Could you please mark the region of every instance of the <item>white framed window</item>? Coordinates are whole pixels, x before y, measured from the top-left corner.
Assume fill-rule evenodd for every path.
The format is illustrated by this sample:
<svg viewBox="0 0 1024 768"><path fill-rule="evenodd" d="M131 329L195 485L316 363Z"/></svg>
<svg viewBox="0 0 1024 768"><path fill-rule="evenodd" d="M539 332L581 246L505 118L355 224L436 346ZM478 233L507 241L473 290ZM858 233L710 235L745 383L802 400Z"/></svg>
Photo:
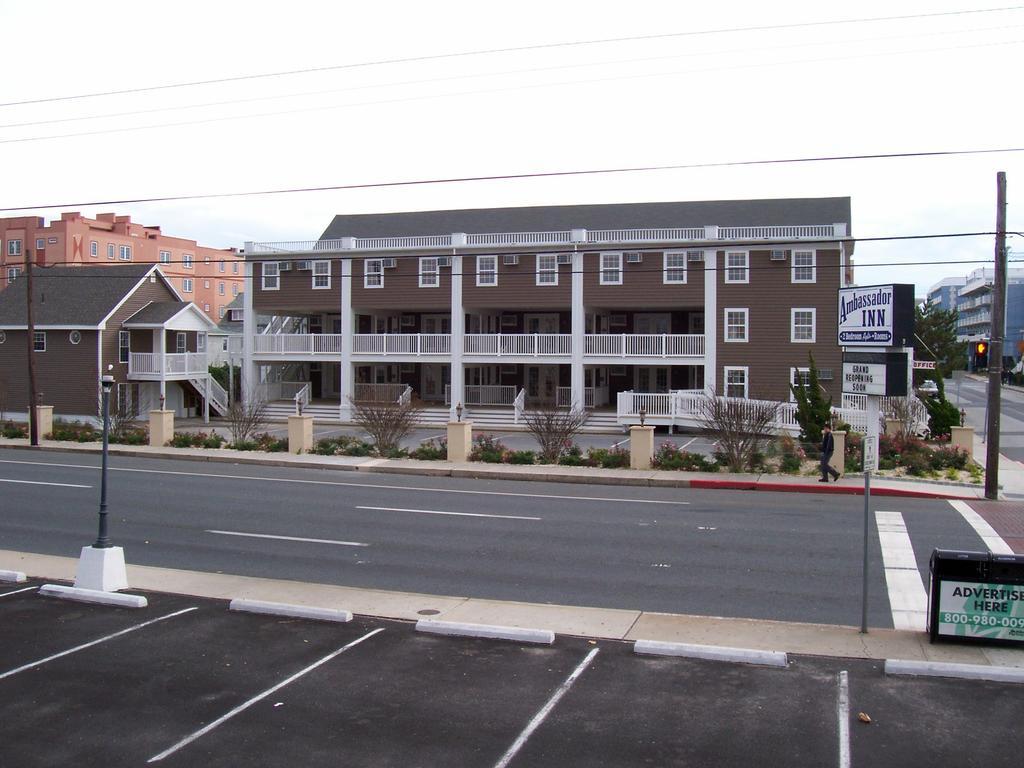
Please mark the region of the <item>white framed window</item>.
<svg viewBox="0 0 1024 768"><path fill-rule="evenodd" d="M331 261L323 260L312 261L312 288L317 290L324 289L329 289L331 286ZM224 296L224 282L219 283L219 293Z"/></svg>
<svg viewBox="0 0 1024 768"><path fill-rule="evenodd" d="M33 338L33 350L37 352L46 352L46 332L35 331Z"/></svg>
<svg viewBox="0 0 1024 768"><path fill-rule="evenodd" d="M726 256L725 283L749 283L749 253L746 251L727 251Z"/></svg>
<svg viewBox="0 0 1024 768"><path fill-rule="evenodd" d="M233 274L238 274L238 264L237 262L233 262L232 266L232 270Z"/></svg>
<svg viewBox="0 0 1024 768"><path fill-rule="evenodd" d="M218 311L219 317L221 319L223 319L225 315L225 307L221 306ZM225 344L227 343L225 340Z"/></svg>
<svg viewBox="0 0 1024 768"><path fill-rule="evenodd" d="M180 331L176 333L176 352L179 354L185 353L187 350L187 336L185 332L180 332Z"/></svg>
<svg viewBox="0 0 1024 768"><path fill-rule="evenodd" d="M119 245L119 260L126 261L130 261L132 258L132 249L130 245Z"/></svg>
<svg viewBox="0 0 1024 768"><path fill-rule="evenodd" d="M223 271L224 273L226 268L226 264L224 260L220 260L219 263L219 271L223 273Z"/></svg>
<svg viewBox="0 0 1024 768"><path fill-rule="evenodd" d="M802 384L804 387L808 387L810 383L810 367L790 367L790 378L789 401L794 403L796 399L793 393L793 388L798 387Z"/></svg>
<svg viewBox="0 0 1024 768"><path fill-rule="evenodd" d="M687 281L687 273L686 269L687 261L687 251L666 251L663 255L663 284L685 284Z"/></svg>
<svg viewBox="0 0 1024 768"><path fill-rule="evenodd" d="M368 259L363 261L364 271L364 288L382 288L384 284L383 263L383 259Z"/></svg>
<svg viewBox="0 0 1024 768"><path fill-rule="evenodd" d="M189 269L193 268L194 259L192 254L182 254L182 266Z"/></svg>
<svg viewBox="0 0 1024 768"><path fill-rule="evenodd" d="M226 294L225 283L222 281L218 283L218 294L222 296ZM329 274L328 276L328 287L329 285ZM313 287L316 287L315 282Z"/></svg>
<svg viewBox="0 0 1024 768"><path fill-rule="evenodd" d="M22 239L9 239L7 242L7 256L20 256L22 253Z"/></svg>
<svg viewBox="0 0 1024 768"><path fill-rule="evenodd" d="M208 303L204 303L203 310L205 312L209 313L210 309L210 305Z"/></svg>
<svg viewBox="0 0 1024 768"><path fill-rule="evenodd" d="M209 256L207 255L205 256L204 257L204 264L209 264L210 262L211 261Z"/></svg>
<svg viewBox="0 0 1024 768"><path fill-rule="evenodd" d="M280 286L279 266L278 262L263 262L262 267L262 282L261 286L263 291L279 290Z"/></svg>
<svg viewBox="0 0 1024 768"><path fill-rule="evenodd" d="M207 336L206 332L197 332L197 338L196 349L197 353L205 353L207 349Z"/></svg>
<svg viewBox="0 0 1024 768"><path fill-rule="evenodd" d="M159 253L159 262L162 264L169 264L171 259L171 255L170 251L165 251L161 250Z"/></svg>
<svg viewBox="0 0 1024 768"><path fill-rule="evenodd" d="M724 341L728 343L748 342L748 314L749 310L746 308L725 308L724 312L725 332Z"/></svg>
<svg viewBox="0 0 1024 768"><path fill-rule="evenodd" d="M791 308L791 342L796 343L814 343L816 339L816 308Z"/></svg>
<svg viewBox="0 0 1024 768"><path fill-rule="evenodd" d="M599 284L603 285L622 285L622 252L600 253L601 265Z"/></svg>
<svg viewBox="0 0 1024 768"><path fill-rule="evenodd" d="M128 363L130 354L130 332L126 330L120 330L118 333L118 359L120 363Z"/></svg>
<svg viewBox="0 0 1024 768"><path fill-rule="evenodd" d="M99 245L97 241L90 241L90 256L94 258L98 258L99 254Z"/></svg>
<svg viewBox="0 0 1024 768"><path fill-rule="evenodd" d="M233 283L231 287L232 289L232 296L234 297L238 296L239 288L237 283Z"/></svg>
<svg viewBox="0 0 1024 768"><path fill-rule="evenodd" d="M744 366L726 366L724 369L724 378L725 386L724 393L726 397L742 398L746 399L748 396L748 367Z"/></svg>
<svg viewBox="0 0 1024 768"><path fill-rule="evenodd" d="M812 283L816 282L816 250L794 250L792 254L791 283Z"/></svg>
<svg viewBox="0 0 1024 768"><path fill-rule="evenodd" d="M115 255L116 249L115 244L111 243L107 243L107 251L106 255L107 259L111 260L115 259Z"/></svg>
<svg viewBox="0 0 1024 768"><path fill-rule="evenodd" d="M419 287L424 288L435 287L439 287L439 267L438 258L434 257L424 257L419 259Z"/></svg>
<svg viewBox="0 0 1024 768"><path fill-rule="evenodd" d="M498 286L497 261L497 255L482 255L477 257L476 262L477 269L476 282L477 286Z"/></svg>
<svg viewBox="0 0 1024 768"><path fill-rule="evenodd" d="M184 293L193 293L193 278L182 278L182 289Z"/></svg>
<svg viewBox="0 0 1024 768"><path fill-rule="evenodd" d="M558 263L557 254L549 253L544 253L536 255L536 285L558 285Z"/></svg>
<svg viewBox="0 0 1024 768"><path fill-rule="evenodd" d="M209 289L210 287L210 281L208 280L204 280L204 289Z"/></svg>
<svg viewBox="0 0 1024 768"><path fill-rule="evenodd" d="M35 246L37 250L44 250L46 243L45 238L37 238L35 241Z"/></svg>
<svg viewBox="0 0 1024 768"><path fill-rule="evenodd" d="M7 279L9 284L14 282L19 276L21 272L20 268L14 267L7 267Z"/></svg>

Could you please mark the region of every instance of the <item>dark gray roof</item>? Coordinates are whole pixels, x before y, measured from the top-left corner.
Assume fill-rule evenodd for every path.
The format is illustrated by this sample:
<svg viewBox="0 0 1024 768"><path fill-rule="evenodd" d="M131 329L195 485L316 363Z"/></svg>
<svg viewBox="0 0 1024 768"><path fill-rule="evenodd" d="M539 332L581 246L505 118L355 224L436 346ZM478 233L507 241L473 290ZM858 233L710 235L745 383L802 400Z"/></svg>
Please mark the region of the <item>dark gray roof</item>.
<svg viewBox="0 0 1024 768"><path fill-rule="evenodd" d="M149 264L91 267L33 267L33 320L36 325L55 325L93 327L101 322L155 265ZM26 303L25 276L21 275L13 285L0 293L0 325L21 326L26 325Z"/></svg>
<svg viewBox="0 0 1024 768"><path fill-rule="evenodd" d="M851 233L851 202L848 197L638 203L473 209L367 214L337 215L320 238L440 235L456 232L475 233L562 231L574 228L599 229L625 229L699 227L706 225L733 226L771 226L846 223Z"/></svg>
<svg viewBox="0 0 1024 768"><path fill-rule="evenodd" d="M234 333L242 333L243 325L243 321L232 321L230 310L235 309L244 309L244 293L239 293L225 308L226 310L224 318L218 324L218 329L223 332Z"/></svg>
<svg viewBox="0 0 1024 768"><path fill-rule="evenodd" d="M182 311L188 304L184 302L170 301L166 302L151 302L123 322L125 326L130 324L143 325L162 324Z"/></svg>

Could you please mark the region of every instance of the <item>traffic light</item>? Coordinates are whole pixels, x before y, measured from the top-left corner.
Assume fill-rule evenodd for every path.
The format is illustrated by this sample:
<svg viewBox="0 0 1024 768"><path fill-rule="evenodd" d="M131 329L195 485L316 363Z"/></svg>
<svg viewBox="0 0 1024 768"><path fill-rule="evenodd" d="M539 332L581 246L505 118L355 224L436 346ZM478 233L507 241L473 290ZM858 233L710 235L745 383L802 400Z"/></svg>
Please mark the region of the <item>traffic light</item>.
<svg viewBox="0 0 1024 768"><path fill-rule="evenodd" d="M988 358L989 344L988 340L980 340L973 343L974 370L988 369Z"/></svg>

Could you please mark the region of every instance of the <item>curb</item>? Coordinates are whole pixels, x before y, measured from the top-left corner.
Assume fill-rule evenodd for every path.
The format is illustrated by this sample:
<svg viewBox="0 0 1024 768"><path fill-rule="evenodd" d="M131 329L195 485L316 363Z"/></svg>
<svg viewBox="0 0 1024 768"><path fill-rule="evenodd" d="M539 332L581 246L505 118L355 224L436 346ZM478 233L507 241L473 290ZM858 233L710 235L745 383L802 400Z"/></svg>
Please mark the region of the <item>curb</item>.
<svg viewBox="0 0 1024 768"><path fill-rule="evenodd" d="M850 486L841 486L825 484L821 486L783 483L777 483L752 480L716 480L700 478L689 481L689 487L697 489L731 490L760 491L864 496L864 487ZM969 495L954 495L949 491L928 491L903 489L877 486L873 484L871 488L871 496L886 497L956 499L970 500L976 497Z"/></svg>
<svg viewBox="0 0 1024 768"><path fill-rule="evenodd" d="M27 580L25 573L19 571L5 570L0 570L0 581L7 582L21 583Z"/></svg>
<svg viewBox="0 0 1024 768"><path fill-rule="evenodd" d="M417 631L450 636L463 636L510 640L514 641L550 645L554 643L555 635L552 631L546 630L490 625L453 622L425 619L417 620L416 627Z"/></svg>
<svg viewBox="0 0 1024 768"><path fill-rule="evenodd" d="M92 603L111 605L119 607L136 608L145 608L148 604L148 600L144 596L94 590L57 585L47 584L39 588L38 593L43 596Z"/></svg>
<svg viewBox="0 0 1024 768"><path fill-rule="evenodd" d="M884 670L886 675L924 676L982 680L1011 683L1024 683L1024 668L943 662L902 660L886 659Z"/></svg>
<svg viewBox="0 0 1024 768"><path fill-rule="evenodd" d="M243 599L232 599L229 604L229 610L234 611L292 617L343 623L352 621L353 616L351 612L345 610L253 600Z"/></svg>
<svg viewBox="0 0 1024 768"><path fill-rule="evenodd" d="M735 662L758 665L788 668L788 655L783 652L691 644L645 640L637 640L634 645L634 653L641 655L656 655L673 656L709 660Z"/></svg>

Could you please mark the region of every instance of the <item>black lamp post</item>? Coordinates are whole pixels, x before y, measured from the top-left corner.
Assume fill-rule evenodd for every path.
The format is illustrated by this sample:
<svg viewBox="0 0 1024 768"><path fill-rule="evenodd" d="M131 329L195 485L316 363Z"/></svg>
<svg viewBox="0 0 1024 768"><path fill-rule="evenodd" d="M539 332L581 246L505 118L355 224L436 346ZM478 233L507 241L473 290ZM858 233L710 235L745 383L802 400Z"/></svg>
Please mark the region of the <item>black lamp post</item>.
<svg viewBox="0 0 1024 768"><path fill-rule="evenodd" d="M101 485L98 538L92 547L99 549L111 548L112 546L107 530L107 481L109 430L109 397L114 381L113 376L109 375L101 376L103 423Z"/></svg>

